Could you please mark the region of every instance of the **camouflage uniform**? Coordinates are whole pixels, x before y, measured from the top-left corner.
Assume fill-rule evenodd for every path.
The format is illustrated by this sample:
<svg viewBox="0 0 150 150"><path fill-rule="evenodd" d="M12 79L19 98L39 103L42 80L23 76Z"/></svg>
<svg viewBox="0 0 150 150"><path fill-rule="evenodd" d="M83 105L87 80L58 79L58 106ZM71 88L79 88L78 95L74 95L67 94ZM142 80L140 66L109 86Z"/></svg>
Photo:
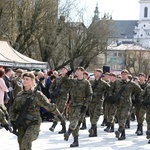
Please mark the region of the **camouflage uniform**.
<svg viewBox="0 0 150 150"><path fill-rule="evenodd" d="M100 115L104 114L103 113L103 107L104 97L104 93L109 91L110 87L110 85L106 82L100 79L98 80L95 79L93 83L93 95L92 100L89 106L89 113L91 125L91 129L89 130L90 134L89 135L90 137L97 136L97 123L99 119ZM94 88L95 83L96 85Z"/></svg>
<svg viewBox="0 0 150 150"><path fill-rule="evenodd" d="M12 82L13 91L14 97L15 98L19 92L23 90L23 86L22 82L21 77L17 76L18 77L13 78L11 82Z"/></svg>
<svg viewBox="0 0 150 150"><path fill-rule="evenodd" d="M47 98L39 91L37 91L37 92L34 97L34 98L27 108L27 117L25 120L26 128L22 127L24 126L19 126L18 129L18 141L20 150L31 150L32 145L32 141L36 140L38 137L40 129L40 125L42 121L40 115L40 107L44 107L46 110L51 112L57 115L60 115L59 111L57 109L55 104L51 104ZM21 110L23 105L24 105L27 98L28 97L33 94L33 89L31 89L27 91L24 90L19 93L16 98L11 108L10 115L10 121L12 122L16 120L18 115Z"/></svg>
<svg viewBox="0 0 150 150"><path fill-rule="evenodd" d="M8 119L7 121L9 115L5 106L1 104L0 105L0 122L5 129L10 131L11 133L11 129L8 123Z"/></svg>
<svg viewBox="0 0 150 150"><path fill-rule="evenodd" d="M137 120L138 125L137 126L137 132L136 130L137 135L143 135L143 124L144 120L145 110L141 104L140 100L137 98L135 98L135 112ZM140 84L140 81L139 84L142 90L143 89L144 90L145 86L146 88L147 83Z"/></svg>
<svg viewBox="0 0 150 150"><path fill-rule="evenodd" d="M65 115L64 110L65 112L65 107L67 103L69 90L70 89L69 84L67 80L63 81L65 79L61 77L60 78L56 78L52 84L50 88L50 93L53 93L55 91L55 87L56 89L59 85L59 89L57 95L55 99L55 104L56 102L57 107L61 114ZM55 116L53 120L53 124L51 128L49 129L52 131L54 131L54 129L57 124L57 123L59 120L57 116ZM62 130L58 132L61 133L65 133L66 131L66 129L65 124L62 124Z"/></svg>
<svg viewBox="0 0 150 150"><path fill-rule="evenodd" d="M108 109L107 114L107 126L104 130L104 131L109 132L114 132L114 126L115 120L115 116L117 113L117 105L116 104L112 104L110 100L109 102L109 98L107 96L107 108L108 106L107 111ZM109 83L111 87L113 86L114 82L111 82Z"/></svg>
<svg viewBox="0 0 150 150"><path fill-rule="evenodd" d="M150 139L150 84L148 84L143 91L142 91L140 100L142 101L144 102L142 102L146 111L146 115L147 129L146 133L147 137L147 139ZM148 142L150 145L150 140Z"/></svg>
<svg viewBox="0 0 150 150"><path fill-rule="evenodd" d="M79 131L79 126L80 126L79 122L82 115L86 113L86 110L91 100L92 92L92 90L91 85L89 81L85 79L80 80L76 79L69 79L69 80L71 87L70 93L69 110L69 120L70 122L68 131L64 134L64 140L66 140L67 141L71 133L73 133L72 134L74 138L74 142L77 141L78 141ZM71 147L74 147L74 145L71 145ZM79 144L75 145L78 146L78 145Z"/></svg>
<svg viewBox="0 0 150 150"><path fill-rule="evenodd" d="M0 121L2 124L3 125L8 124L8 122L6 118L8 118L8 113L5 106L1 104L0 105Z"/></svg>
<svg viewBox="0 0 150 150"><path fill-rule="evenodd" d="M117 140L121 140L125 139L125 128L126 120L127 120L129 115L130 115L131 106L132 106L131 94L134 93L139 93L141 92L141 88L138 86L140 85L138 85L133 82L125 80L116 80L112 86L111 90L111 94L115 96L115 92L116 93L120 90L122 86L125 86L125 90L121 93L121 95L115 105L117 106L117 114L119 127L118 131L115 132L116 136L119 139ZM121 137L119 137L120 135L121 133Z"/></svg>

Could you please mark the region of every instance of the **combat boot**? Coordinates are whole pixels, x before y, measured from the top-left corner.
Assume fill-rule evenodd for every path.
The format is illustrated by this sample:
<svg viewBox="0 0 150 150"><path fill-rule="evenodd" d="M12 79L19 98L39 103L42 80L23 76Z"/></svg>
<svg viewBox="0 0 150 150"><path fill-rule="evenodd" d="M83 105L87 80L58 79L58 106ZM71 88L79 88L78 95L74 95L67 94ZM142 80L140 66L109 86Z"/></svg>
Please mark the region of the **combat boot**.
<svg viewBox="0 0 150 150"><path fill-rule="evenodd" d="M104 118L102 123L101 126L106 126L107 124L107 120Z"/></svg>
<svg viewBox="0 0 150 150"><path fill-rule="evenodd" d="M120 128L116 131L115 132L116 138L119 138L121 133L122 133L123 129L123 128L118 127Z"/></svg>
<svg viewBox="0 0 150 150"><path fill-rule="evenodd" d="M79 145L78 140L78 136L77 136L75 137L74 138L74 142L69 146L72 147L78 147Z"/></svg>
<svg viewBox="0 0 150 150"><path fill-rule="evenodd" d="M114 132L114 123L113 125L112 123L111 128L109 131L110 132Z"/></svg>
<svg viewBox="0 0 150 150"><path fill-rule="evenodd" d="M62 125L62 130L57 133L62 134L66 132L66 125L64 125L66 124Z"/></svg>
<svg viewBox="0 0 150 150"><path fill-rule="evenodd" d="M82 122L82 128L81 126L80 130L83 130L87 128L86 124L86 120L84 120L83 124Z"/></svg>
<svg viewBox="0 0 150 150"><path fill-rule="evenodd" d="M89 134L90 132L89 137L97 137L97 127L94 123L91 128L90 130L89 128Z"/></svg>
<svg viewBox="0 0 150 150"><path fill-rule="evenodd" d="M53 132L54 132L54 130L57 124L57 122L53 122L52 126L48 129Z"/></svg>
<svg viewBox="0 0 150 150"><path fill-rule="evenodd" d="M121 135L118 139L119 140L125 140L126 138L125 133L125 129L123 129Z"/></svg>
<svg viewBox="0 0 150 150"><path fill-rule="evenodd" d="M73 130L71 130L70 127L66 133L64 133L64 140L67 141L68 141L69 137Z"/></svg>
<svg viewBox="0 0 150 150"><path fill-rule="evenodd" d="M137 136L143 135L143 125L142 124L138 124Z"/></svg>
<svg viewBox="0 0 150 150"><path fill-rule="evenodd" d="M147 130L146 133L147 137L145 138L150 139L150 130Z"/></svg>
<svg viewBox="0 0 150 150"><path fill-rule="evenodd" d="M104 130L105 132L109 132L110 131L111 123L109 122L108 121L107 126Z"/></svg>

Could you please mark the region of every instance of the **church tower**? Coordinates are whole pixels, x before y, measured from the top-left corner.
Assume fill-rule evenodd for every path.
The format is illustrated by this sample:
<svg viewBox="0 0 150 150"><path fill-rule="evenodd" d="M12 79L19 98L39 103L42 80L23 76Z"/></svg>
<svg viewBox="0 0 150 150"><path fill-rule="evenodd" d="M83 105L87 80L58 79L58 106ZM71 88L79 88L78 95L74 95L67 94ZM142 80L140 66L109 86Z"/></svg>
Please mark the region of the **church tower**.
<svg viewBox="0 0 150 150"><path fill-rule="evenodd" d="M94 16L92 22L92 23L96 23L100 21L99 15L98 4L97 2L95 9L94 14Z"/></svg>
<svg viewBox="0 0 150 150"><path fill-rule="evenodd" d="M150 47L150 0L141 0L139 1L140 5L140 12L138 24L139 25L135 26L135 37L134 35L135 42L137 42L141 45L145 47Z"/></svg>

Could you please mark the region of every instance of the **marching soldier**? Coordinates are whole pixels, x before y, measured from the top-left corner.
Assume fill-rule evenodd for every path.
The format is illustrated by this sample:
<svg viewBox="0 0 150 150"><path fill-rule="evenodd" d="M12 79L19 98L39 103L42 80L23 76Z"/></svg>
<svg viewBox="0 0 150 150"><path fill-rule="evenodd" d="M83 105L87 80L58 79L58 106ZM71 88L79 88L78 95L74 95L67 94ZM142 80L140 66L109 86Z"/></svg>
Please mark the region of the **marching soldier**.
<svg viewBox="0 0 150 150"><path fill-rule="evenodd" d="M77 78L75 79L68 79L70 83L71 87L70 92L69 111L69 120L70 122L68 131L64 134L64 140L68 141L71 132L74 138L74 142L69 146L71 147L75 147L79 146L78 138L79 134L80 119L86 112L88 106L91 100L92 92L92 90L90 82L88 80L84 79L84 71L85 71L83 67L78 67L75 73Z"/></svg>
<svg viewBox="0 0 150 150"><path fill-rule="evenodd" d="M112 86L111 89L112 101L114 100L118 109L117 110L117 114L119 127L117 131L115 133L117 139L118 137L118 140L122 140L126 139L125 133L125 129L126 119L127 121L129 114L130 116L131 105L132 107L131 94L134 93L139 93L141 92L141 88L136 84L130 80L130 82L128 78L129 72L126 70L122 70L121 73L121 80L116 80Z"/></svg>
<svg viewBox="0 0 150 150"><path fill-rule="evenodd" d="M146 111L146 115L147 129L146 133L147 137L145 138L149 139L148 144L150 144L150 85L149 83L141 93L140 97L140 101L141 100L144 107Z"/></svg>
<svg viewBox="0 0 150 150"><path fill-rule="evenodd" d="M89 112L91 127L89 130L89 137L93 137L97 136L97 123L99 119L100 115L104 114L103 113L103 107L104 97L104 93L105 93L109 92L110 86L108 83L101 79L103 71L100 69L95 69L94 75L95 77L95 79L92 85L93 93L92 101L91 102L89 106Z"/></svg>
<svg viewBox="0 0 150 150"><path fill-rule="evenodd" d="M114 128L115 118L116 110L117 108L115 104L112 104L109 100L109 96L107 99L108 103L107 101L108 107L107 112L108 110L107 115L107 127L103 130L106 132L114 132ZM111 87L113 85L117 78L115 73L110 73L110 83L109 83Z"/></svg>
<svg viewBox="0 0 150 150"><path fill-rule="evenodd" d="M57 77L52 84L50 88L50 93L52 96L53 97L54 97L56 105L57 105L57 107L61 114L63 114L65 117L65 112L64 114L66 104L68 99L68 94L70 89L69 85L67 81L65 83L62 78L65 76L68 71L68 68L67 67L63 67L61 71L61 77ZM53 132L59 120L56 115L53 120L53 123L52 126L48 129ZM62 126L62 130L57 133L61 134L66 132L66 126L65 124L61 124Z"/></svg>
<svg viewBox="0 0 150 150"><path fill-rule="evenodd" d="M35 84L35 78L34 74L30 72L27 72L23 74L23 84L24 88L17 96L11 108L10 115L10 121L14 130L18 126L18 137L19 149L22 150L31 150L32 144L32 142L38 138L39 133L40 129L40 125L42 121L40 115L40 107L44 107L46 110L51 112L58 116L63 123L64 121L62 117L55 104L51 104L46 96L44 96L42 92L38 91L37 90L35 94L34 92ZM26 112L27 114L24 119L25 128L20 122L19 126L17 123L17 118L22 110L24 106L27 102L27 100L29 101L30 99L30 103L27 106L27 110ZM34 93L34 96L33 97L29 99L29 97L33 95ZM21 116L21 118L24 117L24 116Z"/></svg>
<svg viewBox="0 0 150 150"><path fill-rule="evenodd" d="M144 120L145 110L141 104L140 99L139 101L138 97L135 96L135 112L137 120L138 126L137 124L137 129L136 133L138 136L143 135L143 124ZM146 77L144 73L139 73L138 78L139 79L138 83L142 90L144 90L144 89L147 85L146 81Z"/></svg>

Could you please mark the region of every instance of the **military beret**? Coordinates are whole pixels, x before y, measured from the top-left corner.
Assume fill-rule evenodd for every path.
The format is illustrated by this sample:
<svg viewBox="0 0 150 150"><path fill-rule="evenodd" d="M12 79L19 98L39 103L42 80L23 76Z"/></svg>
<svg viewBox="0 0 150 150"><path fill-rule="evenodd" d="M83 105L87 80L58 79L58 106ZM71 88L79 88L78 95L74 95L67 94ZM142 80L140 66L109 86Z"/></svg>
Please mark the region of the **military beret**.
<svg viewBox="0 0 150 150"><path fill-rule="evenodd" d="M110 73L110 76L112 76L116 77L116 74L114 73Z"/></svg>
<svg viewBox="0 0 150 150"><path fill-rule="evenodd" d="M121 71L121 75L123 73L125 73L129 74L128 70L125 69Z"/></svg>
<svg viewBox="0 0 150 150"><path fill-rule="evenodd" d="M101 73L103 73L102 69L98 69L100 68L94 70Z"/></svg>
<svg viewBox="0 0 150 150"><path fill-rule="evenodd" d="M106 72L105 75L110 75L110 73L108 72Z"/></svg>
<svg viewBox="0 0 150 150"><path fill-rule="evenodd" d="M24 71L22 69L18 69L17 68L16 73L18 73L22 74Z"/></svg>
<svg viewBox="0 0 150 150"><path fill-rule="evenodd" d="M88 76L89 76L89 73L86 71L83 73Z"/></svg>
<svg viewBox="0 0 150 150"><path fill-rule="evenodd" d="M23 74L23 77L29 77L33 79L35 79L35 75L31 72L27 72Z"/></svg>
<svg viewBox="0 0 150 150"><path fill-rule="evenodd" d="M143 73L139 73L138 76L142 76L144 77L147 76Z"/></svg>
<svg viewBox="0 0 150 150"><path fill-rule="evenodd" d="M82 67L80 66L75 69L78 70L84 71L86 70Z"/></svg>
<svg viewBox="0 0 150 150"><path fill-rule="evenodd" d="M67 70L68 71L69 70L68 67L64 66L63 68Z"/></svg>

